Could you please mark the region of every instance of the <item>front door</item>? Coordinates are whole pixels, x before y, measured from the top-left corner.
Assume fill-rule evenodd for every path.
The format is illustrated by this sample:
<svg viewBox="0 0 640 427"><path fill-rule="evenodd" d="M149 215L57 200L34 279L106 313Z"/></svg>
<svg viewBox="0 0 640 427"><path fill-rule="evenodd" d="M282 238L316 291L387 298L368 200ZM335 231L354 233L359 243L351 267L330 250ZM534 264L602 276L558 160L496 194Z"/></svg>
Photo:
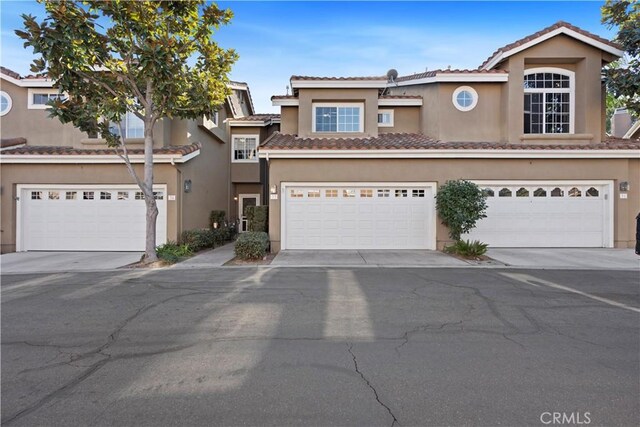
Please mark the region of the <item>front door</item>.
<svg viewBox="0 0 640 427"><path fill-rule="evenodd" d="M240 194L238 198L239 204L239 211L240 227L239 231L242 232L248 231L248 223L246 213L247 207L260 206L260 194Z"/></svg>

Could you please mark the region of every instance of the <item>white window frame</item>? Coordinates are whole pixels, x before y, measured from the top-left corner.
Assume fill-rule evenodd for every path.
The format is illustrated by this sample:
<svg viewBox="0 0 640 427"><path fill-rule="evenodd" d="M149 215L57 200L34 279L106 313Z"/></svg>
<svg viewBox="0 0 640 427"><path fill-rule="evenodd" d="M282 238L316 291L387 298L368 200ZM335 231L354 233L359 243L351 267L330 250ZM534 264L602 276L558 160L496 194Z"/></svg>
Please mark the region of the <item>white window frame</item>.
<svg viewBox="0 0 640 427"><path fill-rule="evenodd" d="M60 94L64 96L69 96L65 93L62 93L55 89L44 89L28 88L28 98L27 109L46 109L51 107L46 104L34 104L33 99L34 95L39 94L53 95L58 95Z"/></svg>
<svg viewBox="0 0 640 427"><path fill-rule="evenodd" d="M564 135L571 134L575 134L575 72L567 69L552 67L539 67L537 68L529 68L524 70L523 77L530 74L543 73L550 73L563 75L569 77L569 88L524 88L522 104L524 103L524 94L529 93L569 93L569 133L561 133ZM535 135L555 135L552 133L545 133L546 123L546 117L543 112L542 134L525 134L526 136ZM523 121L524 119L524 109L522 113Z"/></svg>
<svg viewBox="0 0 640 427"><path fill-rule="evenodd" d="M354 133L364 133L364 103L337 103L333 102L327 103L317 103L313 102L312 105L312 132L316 133L327 134ZM336 130L336 132L318 131L316 129L316 107L333 107L338 108L345 107L352 108L356 107L360 109L359 120L359 131L340 131ZM339 127L339 123L337 121L337 127Z"/></svg>
<svg viewBox="0 0 640 427"><path fill-rule="evenodd" d="M454 90L452 97L452 103L456 109L463 112L467 112L473 110L476 106L478 102L478 94L476 90L470 86L460 86ZM457 101L457 96L464 91L469 92L472 96L472 102L469 106L465 107L459 105Z"/></svg>
<svg viewBox="0 0 640 427"><path fill-rule="evenodd" d="M394 110L392 109L379 109L378 111L378 115L383 114L388 114L390 117L390 122L388 123L382 123L378 121L378 127L393 127L394 125Z"/></svg>
<svg viewBox="0 0 640 427"><path fill-rule="evenodd" d="M234 163L259 163L259 157L257 153L258 148L260 144L260 139L259 135L255 134L238 134L232 136L231 157L231 161ZM235 159L235 153L236 139L239 138L255 138L256 142L256 155L254 159Z"/></svg>
<svg viewBox="0 0 640 427"><path fill-rule="evenodd" d="M6 110L2 111L0 111L0 117L1 117L7 114L11 111L12 107L12 99L10 95L6 92L4 91L0 91L0 95L6 98L8 103Z"/></svg>

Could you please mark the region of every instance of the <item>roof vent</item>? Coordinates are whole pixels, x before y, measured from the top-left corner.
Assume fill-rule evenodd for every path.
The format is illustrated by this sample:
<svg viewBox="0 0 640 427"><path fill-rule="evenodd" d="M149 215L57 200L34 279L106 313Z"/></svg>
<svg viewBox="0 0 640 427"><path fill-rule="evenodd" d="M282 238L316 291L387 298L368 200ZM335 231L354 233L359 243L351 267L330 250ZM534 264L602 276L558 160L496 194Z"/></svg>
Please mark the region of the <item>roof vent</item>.
<svg viewBox="0 0 640 427"><path fill-rule="evenodd" d="M398 76L398 71L394 69L390 69L386 74L387 77L389 82L395 82Z"/></svg>

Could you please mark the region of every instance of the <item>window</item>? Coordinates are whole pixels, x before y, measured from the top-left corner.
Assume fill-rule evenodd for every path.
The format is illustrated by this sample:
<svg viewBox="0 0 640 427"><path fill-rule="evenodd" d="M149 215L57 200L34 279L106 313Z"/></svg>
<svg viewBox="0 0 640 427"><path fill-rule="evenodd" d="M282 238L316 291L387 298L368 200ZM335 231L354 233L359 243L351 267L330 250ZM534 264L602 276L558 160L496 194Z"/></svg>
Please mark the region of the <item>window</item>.
<svg viewBox="0 0 640 427"><path fill-rule="evenodd" d="M75 191L67 191L66 194L65 199L68 200L76 200L77 198L77 192Z"/></svg>
<svg viewBox="0 0 640 427"><path fill-rule="evenodd" d="M308 190L307 195L307 197L312 198L319 198L320 196L320 190L314 189L316 190Z"/></svg>
<svg viewBox="0 0 640 427"><path fill-rule="evenodd" d="M528 69L528 73L524 77L524 134L533 134L573 133L573 95L573 79L574 75L571 71L549 68Z"/></svg>
<svg viewBox="0 0 640 427"><path fill-rule="evenodd" d="M84 191L83 194L83 200L94 200L94 192L92 191Z"/></svg>
<svg viewBox="0 0 640 427"><path fill-rule="evenodd" d="M111 200L111 193L109 192L101 191L100 194L100 200Z"/></svg>
<svg viewBox="0 0 640 427"><path fill-rule="evenodd" d="M336 189L332 189L328 190L325 190L325 197L330 198L337 198L338 196L338 190Z"/></svg>
<svg viewBox="0 0 640 427"><path fill-rule="evenodd" d="M421 189L416 189L412 190L412 197L417 197L421 198L425 197L425 190Z"/></svg>
<svg viewBox="0 0 640 427"><path fill-rule="evenodd" d="M52 200L59 200L60 198L60 193L57 191L49 191L48 196L49 199Z"/></svg>
<svg viewBox="0 0 640 427"><path fill-rule="evenodd" d="M398 198L404 198L408 197L408 190L404 189L405 190L396 189L395 192L395 197Z"/></svg>
<svg viewBox="0 0 640 427"><path fill-rule="evenodd" d="M596 188L592 187L590 187L586 192L586 197L597 197L599 196L599 192Z"/></svg>
<svg viewBox="0 0 640 427"><path fill-rule="evenodd" d="M28 109L44 109L48 108L49 101L50 102L58 99L63 100L67 98L66 94L61 93L54 89L28 89Z"/></svg>
<svg viewBox="0 0 640 427"><path fill-rule="evenodd" d="M135 194L135 200L144 200L144 193L141 191L136 191Z"/></svg>
<svg viewBox="0 0 640 427"><path fill-rule="evenodd" d="M42 200L43 198L43 192L41 191L32 191L31 194L31 200Z"/></svg>
<svg viewBox="0 0 640 427"><path fill-rule="evenodd" d="M354 198L356 194L355 190L353 189L344 189L343 192L343 197L346 198Z"/></svg>
<svg viewBox="0 0 640 427"><path fill-rule="evenodd" d="M109 130L116 135L120 135L120 131L121 125L124 129L125 133L125 138L144 138L144 121L137 116L131 112L127 112L123 120L119 123L110 123Z"/></svg>
<svg viewBox="0 0 640 427"><path fill-rule="evenodd" d="M529 190L523 187L520 187L516 192L516 197L529 197Z"/></svg>
<svg viewBox="0 0 640 427"><path fill-rule="evenodd" d="M360 192L360 197L363 198L372 198L373 196L373 190L371 189L361 189Z"/></svg>
<svg viewBox="0 0 640 427"><path fill-rule="evenodd" d="M4 92L5 91L0 91L0 116L4 116L5 115L11 110L12 106L12 100L8 93Z"/></svg>
<svg viewBox="0 0 640 427"><path fill-rule="evenodd" d="M475 89L469 86L461 86L454 90L452 97L452 101L455 108L461 111L465 112L473 110L477 104L478 100L478 95Z"/></svg>
<svg viewBox="0 0 640 427"><path fill-rule="evenodd" d="M494 190L490 188L486 188L482 190L484 197L494 197Z"/></svg>
<svg viewBox="0 0 640 427"><path fill-rule="evenodd" d="M568 193L569 197L581 197L582 193L581 192L577 187L574 187L570 189Z"/></svg>
<svg viewBox="0 0 640 427"><path fill-rule="evenodd" d="M301 190L295 189L291 189L290 192L290 197L293 198L303 198L303 191Z"/></svg>
<svg viewBox="0 0 640 427"><path fill-rule="evenodd" d="M127 191L118 191L117 194L117 200L128 200L129 196L129 192Z"/></svg>
<svg viewBox="0 0 640 427"><path fill-rule="evenodd" d="M499 197L512 197L512 192L511 190L507 188L504 188L499 191Z"/></svg>
<svg viewBox="0 0 640 427"><path fill-rule="evenodd" d="M382 198L390 197L390 190L388 189L378 189L377 192L378 197L384 197Z"/></svg>
<svg viewBox="0 0 640 427"><path fill-rule="evenodd" d="M325 132L329 133L342 132L363 132L364 126L363 104L343 104L339 105L323 104L314 104L313 111L313 132Z"/></svg>
<svg viewBox="0 0 640 427"><path fill-rule="evenodd" d="M535 190L533 194L534 194L534 197L546 197L547 195L547 194L546 190L542 188L539 188Z"/></svg>
<svg viewBox="0 0 640 427"><path fill-rule="evenodd" d="M155 191L157 192L153 192L154 198L156 200L163 200L164 198L164 193L161 191Z"/></svg>
<svg viewBox="0 0 640 427"><path fill-rule="evenodd" d="M256 135L249 136L233 136L232 161L237 162L258 162L257 149L259 137Z"/></svg>
<svg viewBox="0 0 640 427"><path fill-rule="evenodd" d="M394 125L394 110L378 110L378 126L381 127L393 127Z"/></svg>
<svg viewBox="0 0 640 427"><path fill-rule="evenodd" d="M551 191L551 197L562 197L564 196L564 192L561 188L557 187Z"/></svg>

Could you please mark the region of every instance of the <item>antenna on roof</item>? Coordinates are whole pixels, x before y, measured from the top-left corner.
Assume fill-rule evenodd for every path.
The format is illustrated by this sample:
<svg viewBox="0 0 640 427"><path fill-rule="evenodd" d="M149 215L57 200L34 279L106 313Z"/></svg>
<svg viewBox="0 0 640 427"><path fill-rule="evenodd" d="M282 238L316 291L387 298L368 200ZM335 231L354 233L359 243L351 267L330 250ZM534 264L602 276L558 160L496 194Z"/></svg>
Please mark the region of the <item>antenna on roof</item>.
<svg viewBox="0 0 640 427"><path fill-rule="evenodd" d="M286 95L289 96L289 85L287 85L286 88Z"/></svg>
<svg viewBox="0 0 640 427"><path fill-rule="evenodd" d="M394 69L390 69L386 74L388 81L389 82L394 83L398 76L398 71Z"/></svg>

